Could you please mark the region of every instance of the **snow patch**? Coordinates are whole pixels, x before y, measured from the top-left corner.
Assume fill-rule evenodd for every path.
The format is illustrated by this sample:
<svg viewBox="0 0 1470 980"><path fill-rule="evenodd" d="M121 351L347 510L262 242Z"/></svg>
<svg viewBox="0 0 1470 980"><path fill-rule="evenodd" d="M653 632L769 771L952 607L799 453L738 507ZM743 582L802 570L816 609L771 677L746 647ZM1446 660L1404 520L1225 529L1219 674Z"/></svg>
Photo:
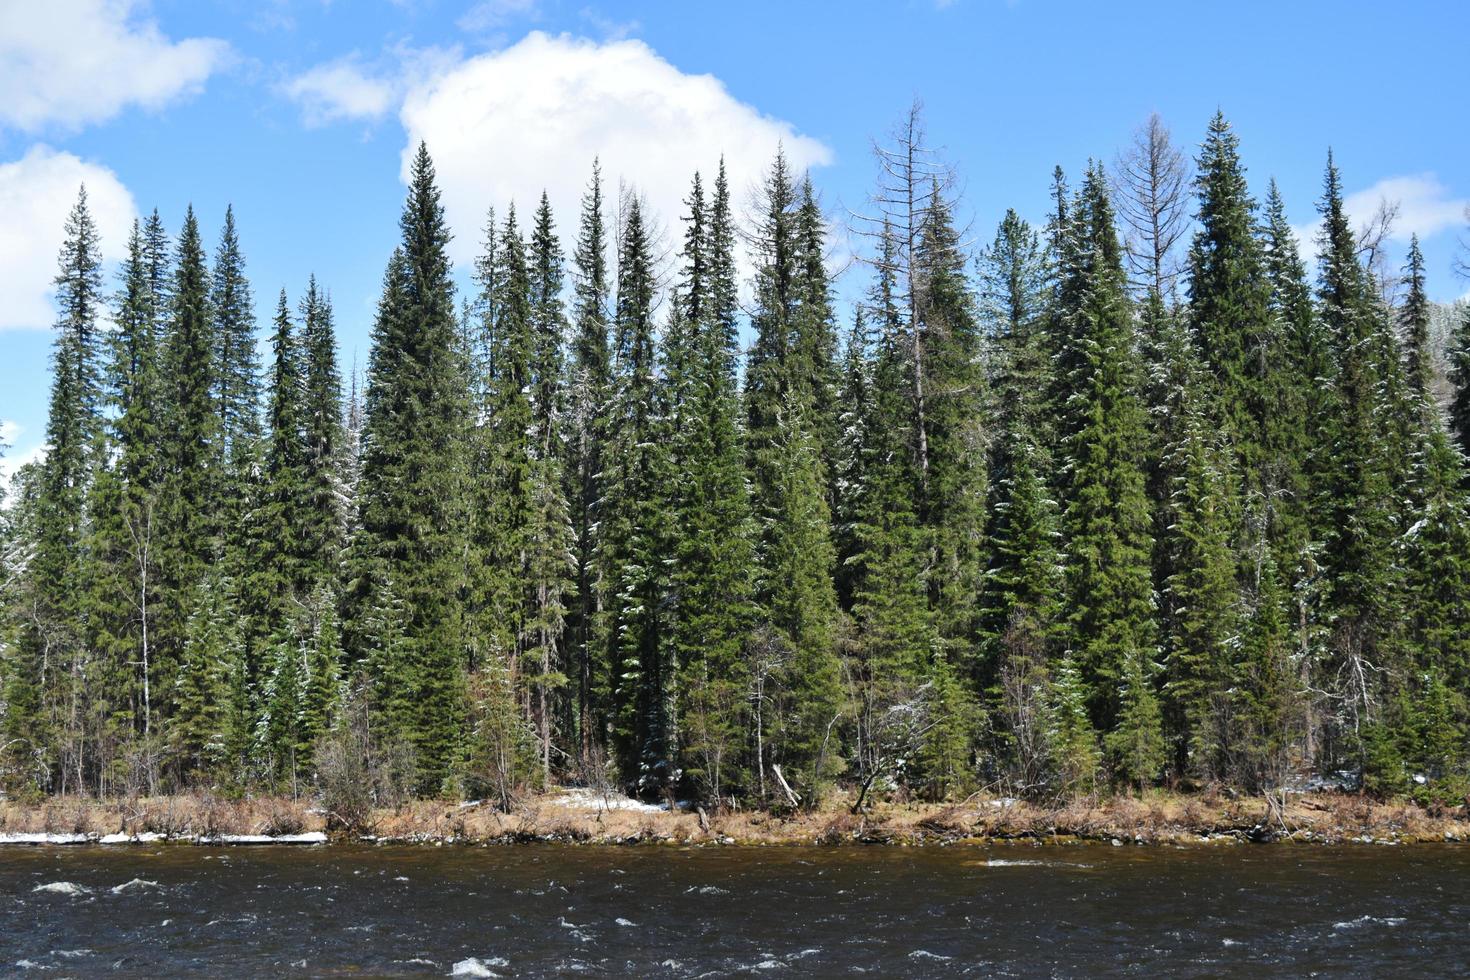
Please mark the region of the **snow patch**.
<svg viewBox="0 0 1470 980"><path fill-rule="evenodd" d="M0 834L0 844L79 844L88 842L92 839L88 834L72 833L10 833Z"/></svg>
<svg viewBox="0 0 1470 980"><path fill-rule="evenodd" d="M98 843L106 845L133 844L139 844L154 843L165 839L165 835L151 832L145 832L136 834L115 833L104 835L98 839Z"/></svg>
<svg viewBox="0 0 1470 980"><path fill-rule="evenodd" d="M91 889L69 881L58 881L37 885L31 890L35 893L46 893L78 896L90 894Z"/></svg>
<svg viewBox="0 0 1470 980"><path fill-rule="evenodd" d="M605 794L589 788L571 788L547 801L552 805L581 810L606 811L619 810L624 811L653 813L667 811L667 805L650 804L619 794L611 793Z"/></svg>

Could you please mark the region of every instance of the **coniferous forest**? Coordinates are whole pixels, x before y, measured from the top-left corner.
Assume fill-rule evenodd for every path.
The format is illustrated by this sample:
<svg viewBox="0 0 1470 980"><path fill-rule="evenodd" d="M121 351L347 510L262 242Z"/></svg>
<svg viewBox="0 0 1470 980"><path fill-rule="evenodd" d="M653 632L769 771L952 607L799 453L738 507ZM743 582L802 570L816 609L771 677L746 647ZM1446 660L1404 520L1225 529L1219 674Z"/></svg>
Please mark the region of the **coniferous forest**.
<svg viewBox="0 0 1470 980"><path fill-rule="evenodd" d="M1464 797L1470 765L1470 314L1430 304L1417 242L1400 269L1384 258L1383 227L1353 225L1336 162L1326 154L1315 261L1299 244L1274 183L1259 178L1223 115L1184 151L1155 118L1114 163L1053 174L1050 214L1004 213L992 231L961 221L954 178L926 139L917 107L878 151L877 184L861 213L829 214L813 181L776 155L756 188L732 188L721 160L690 176L684 210L663 227L635 195L609 189L592 160L580 214L553 215L547 200L504 203L484 220L469 289L457 288L430 148L418 148L361 375L339 359L329 285L308 277L276 296L252 286L234 214L211 249L191 210L172 228L155 212L134 225L120 272L105 271L84 190L69 218L55 282L57 313L46 458L22 468L5 494L0 640L0 781L10 794L315 793L334 780L388 799L418 795L510 801L556 784L613 786L639 796L795 809L829 797L945 800L985 787L1026 798L1219 785L1257 794L1325 776L1382 796ZM836 279L833 227L841 223L858 254Z"/></svg>

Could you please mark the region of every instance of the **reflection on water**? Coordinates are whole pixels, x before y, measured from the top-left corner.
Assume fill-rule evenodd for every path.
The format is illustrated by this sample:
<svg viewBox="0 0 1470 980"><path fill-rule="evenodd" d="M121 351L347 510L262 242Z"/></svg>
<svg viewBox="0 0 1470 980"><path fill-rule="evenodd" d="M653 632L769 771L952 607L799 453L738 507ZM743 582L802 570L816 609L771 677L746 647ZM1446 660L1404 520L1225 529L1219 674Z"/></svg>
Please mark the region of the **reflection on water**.
<svg viewBox="0 0 1470 980"><path fill-rule="evenodd" d="M793 975L994 976L1347 974L1445 976L1470 972L1470 847L1050 848L614 848L547 846L520 847L106 848L0 848L0 973L43 970L49 975L222 975L696 976L779 971Z"/></svg>

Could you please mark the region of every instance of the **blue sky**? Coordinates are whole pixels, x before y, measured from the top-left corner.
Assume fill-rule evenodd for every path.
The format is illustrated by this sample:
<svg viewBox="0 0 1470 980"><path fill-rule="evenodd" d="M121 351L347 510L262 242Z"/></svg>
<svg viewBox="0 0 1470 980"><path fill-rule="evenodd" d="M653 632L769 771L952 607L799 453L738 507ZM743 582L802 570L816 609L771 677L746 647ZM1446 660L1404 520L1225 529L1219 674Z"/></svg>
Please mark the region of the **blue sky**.
<svg viewBox="0 0 1470 980"><path fill-rule="evenodd" d="M116 259L131 216L156 206L173 232L192 201L212 242L227 204L233 203L263 325L282 286L295 298L313 271L335 297L344 366L365 361L372 306L395 238L406 148L424 137L440 168L461 272L475 251L485 208L514 200L527 210L545 186L568 238L593 155L602 154L606 177L635 184L670 227L691 172L727 156L740 200L779 141L812 174L834 221L861 204L875 174L870 149L916 96L924 101L930 134L958 171L975 237L986 239L1007 206L1042 221L1052 165L1077 173L1090 156L1109 160L1150 112L1160 112L1181 144L1193 148L1217 106L1235 123L1254 191L1276 176L1294 222L1309 232L1327 146L1334 148L1353 207L1364 218L1385 195L1401 203L1397 251L1417 231L1427 256L1432 296L1450 301L1470 287L1451 273L1470 195L1470 131L1464 124L1464 62L1470 6L1461 2L1110 3L1050 0L972 0L823 3L617 3L580 0L0 0L0 432L11 444L7 468L41 450L51 345L48 289L63 216L85 179L105 236L104 253Z"/></svg>

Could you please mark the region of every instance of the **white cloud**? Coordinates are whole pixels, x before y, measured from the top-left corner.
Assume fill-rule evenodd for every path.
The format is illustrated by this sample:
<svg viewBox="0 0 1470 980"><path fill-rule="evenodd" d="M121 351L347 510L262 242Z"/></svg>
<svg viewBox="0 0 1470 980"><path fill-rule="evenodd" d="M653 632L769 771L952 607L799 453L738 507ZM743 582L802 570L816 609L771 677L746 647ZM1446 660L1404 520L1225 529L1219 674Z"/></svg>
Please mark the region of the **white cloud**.
<svg viewBox="0 0 1470 980"><path fill-rule="evenodd" d="M1462 198L1456 199L1433 172L1385 178L1368 188L1348 195L1344 200L1345 209L1357 227L1368 222L1382 201L1397 202L1400 208L1391 239L1406 243L1414 233L1423 240L1449 227L1459 225L1469 200Z"/></svg>
<svg viewBox="0 0 1470 980"><path fill-rule="evenodd" d="M87 187L89 208L98 227L104 258L119 258L124 254L131 221L137 213L132 196L112 171L101 165L36 144L18 161L0 164L0 270L0 328L48 328L56 318L50 299L58 252L64 239L64 223L83 183Z"/></svg>
<svg viewBox="0 0 1470 980"><path fill-rule="evenodd" d="M501 27L513 20L522 18L534 20L540 18L540 0L481 0L466 11L457 21L457 26L465 32L480 33Z"/></svg>
<svg viewBox="0 0 1470 980"><path fill-rule="evenodd" d="M434 160L448 216L456 235L451 251L457 263L464 264L478 251L486 209L493 204L501 215L513 199L526 222L543 189L549 194L562 238L569 243L594 158L600 158L608 201L614 200L620 181L637 187L661 223L670 227L678 221L693 172L700 169L708 185L723 154L738 205L782 144L795 170L830 163L833 153L822 143L736 99L717 77L682 73L640 40L620 40L604 43L534 32L507 49L463 59L442 60L410 82L400 117L408 136L401 168L405 180L419 140L426 141Z"/></svg>
<svg viewBox="0 0 1470 980"><path fill-rule="evenodd" d="M44 443L38 443L20 451L15 448L18 440L23 431L23 427L12 420L0 419L0 450L4 455L0 459L0 494L8 488L11 478L19 469L28 463L44 458L46 451Z"/></svg>
<svg viewBox="0 0 1470 980"><path fill-rule="evenodd" d="M1424 240L1446 229L1463 224L1470 199L1454 197L1434 172L1383 178L1369 187L1346 195L1343 200L1344 209L1354 230L1359 230L1371 220L1383 201L1400 208L1388 240L1406 245L1412 234ZM1309 223L1293 226L1303 257L1310 260L1318 254L1318 241L1321 225L1320 218Z"/></svg>
<svg viewBox="0 0 1470 980"><path fill-rule="evenodd" d="M397 81L373 76L364 70L355 56L350 56L316 66L280 86L281 92L301 106L304 120L311 127L342 120L370 120L380 118L392 109L398 93Z"/></svg>
<svg viewBox="0 0 1470 980"><path fill-rule="evenodd" d="M0 93L0 124L31 132L51 124L70 129L109 118L131 104L153 109L200 90L205 80L229 58L229 45L217 39L195 38L174 42L162 34L154 21L137 16L137 0L6 0L0 3Z"/></svg>

